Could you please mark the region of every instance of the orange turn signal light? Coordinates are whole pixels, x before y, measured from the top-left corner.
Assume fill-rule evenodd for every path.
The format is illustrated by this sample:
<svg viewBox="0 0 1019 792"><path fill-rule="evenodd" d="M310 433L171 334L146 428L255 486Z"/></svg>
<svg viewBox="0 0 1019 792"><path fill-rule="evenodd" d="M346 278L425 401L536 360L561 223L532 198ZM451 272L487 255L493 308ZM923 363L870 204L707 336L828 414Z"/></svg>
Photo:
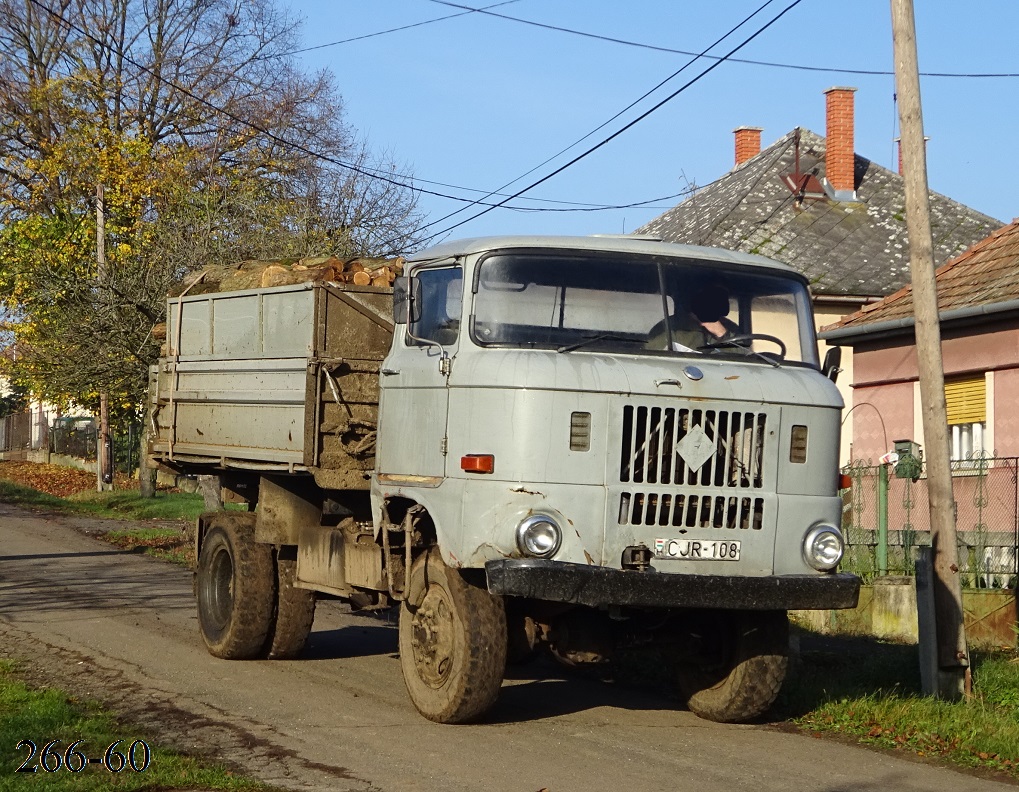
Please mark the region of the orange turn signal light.
<svg viewBox="0 0 1019 792"><path fill-rule="evenodd" d="M847 474L840 474L839 479L839 488L844 490L845 489L850 489L852 486L852 477Z"/></svg>
<svg viewBox="0 0 1019 792"><path fill-rule="evenodd" d="M478 473L492 473L494 470L494 455L490 454L468 454L461 457L461 469L467 472Z"/></svg>

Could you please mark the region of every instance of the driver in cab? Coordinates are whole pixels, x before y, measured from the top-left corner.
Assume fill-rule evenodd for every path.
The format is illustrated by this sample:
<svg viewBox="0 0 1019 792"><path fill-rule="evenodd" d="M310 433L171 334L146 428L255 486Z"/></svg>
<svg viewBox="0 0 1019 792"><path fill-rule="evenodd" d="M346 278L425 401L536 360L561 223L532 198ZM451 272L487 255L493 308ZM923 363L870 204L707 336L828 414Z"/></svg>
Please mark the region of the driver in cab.
<svg viewBox="0 0 1019 792"><path fill-rule="evenodd" d="M739 334L739 327L727 318L730 308L728 291L724 285L715 283L702 286L693 293L689 302L689 312L686 317L676 316L668 317L671 328L672 350L681 352L700 351ZM666 322L662 321L653 327L649 333L649 339L646 346L651 349L666 349L669 334Z"/></svg>

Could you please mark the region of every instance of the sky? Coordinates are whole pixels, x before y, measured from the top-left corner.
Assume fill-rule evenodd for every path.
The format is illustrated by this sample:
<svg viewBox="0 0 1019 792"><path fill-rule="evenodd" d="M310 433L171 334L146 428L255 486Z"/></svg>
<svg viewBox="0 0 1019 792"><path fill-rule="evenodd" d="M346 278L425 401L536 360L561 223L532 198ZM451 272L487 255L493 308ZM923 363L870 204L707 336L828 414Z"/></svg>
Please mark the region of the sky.
<svg viewBox="0 0 1019 792"><path fill-rule="evenodd" d="M494 14L473 13L433 0L288 0L292 15L303 22L300 39L310 50L295 56L311 70L328 69L335 75L348 123L422 190L418 207L438 239L524 233L572 234L629 233L681 201L687 191L723 176L734 164L733 129L743 125L762 127L765 148L798 125L824 135L824 90L835 85L856 87L856 153L888 168L896 168L897 119L889 0L799 0L714 0L514 0L488 9ZM1016 149L1019 77L921 77L930 188L1007 223L1019 214ZM1011 0L971 0L965 3L915 0L920 72L960 74L1019 74L1019 4ZM467 205L493 191L512 195L604 140L675 91L677 95L599 149L500 208L471 219L486 207ZM667 49L699 53L745 22L709 52L721 56L740 46L775 17L779 18L731 56L780 66L692 58ZM611 118L681 69L680 73L616 119ZM463 6L482 8L500 0L452 0ZM859 70L884 74L840 73L831 69Z"/></svg>

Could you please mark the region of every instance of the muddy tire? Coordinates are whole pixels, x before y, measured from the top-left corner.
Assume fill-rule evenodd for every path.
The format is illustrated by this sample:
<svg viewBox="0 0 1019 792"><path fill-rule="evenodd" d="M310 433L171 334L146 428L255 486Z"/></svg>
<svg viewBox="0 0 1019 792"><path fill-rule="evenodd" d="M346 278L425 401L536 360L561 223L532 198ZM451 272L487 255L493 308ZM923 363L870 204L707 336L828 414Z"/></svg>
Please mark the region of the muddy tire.
<svg viewBox="0 0 1019 792"><path fill-rule="evenodd" d="M232 515L225 513L211 518L201 546L196 578L196 588L200 629L208 650L213 656L226 659L251 659L264 656L264 649L273 621L276 593L276 579L271 546L254 542L253 521L246 515Z"/></svg>
<svg viewBox="0 0 1019 792"><path fill-rule="evenodd" d="M700 626L702 644L695 662L688 660L677 665L677 679L681 695L689 710L702 718L719 722L746 722L764 713L776 699L786 675L788 660L788 618L784 611L772 612L741 612L719 613Z"/></svg>
<svg viewBox="0 0 1019 792"><path fill-rule="evenodd" d="M446 566L436 549L419 556L412 566L409 601L402 602L399 626L399 647L402 671L411 700L424 717L440 723L460 723L476 720L494 704L498 696L506 666L507 636L505 611L502 599L468 583L459 572Z"/></svg>
<svg viewBox="0 0 1019 792"><path fill-rule="evenodd" d="M299 655L305 644L313 623L316 601L315 592L294 587L293 583L296 578L296 560L283 557L277 554L276 561L277 583L277 598L275 618L267 640L266 655L268 659L293 659Z"/></svg>

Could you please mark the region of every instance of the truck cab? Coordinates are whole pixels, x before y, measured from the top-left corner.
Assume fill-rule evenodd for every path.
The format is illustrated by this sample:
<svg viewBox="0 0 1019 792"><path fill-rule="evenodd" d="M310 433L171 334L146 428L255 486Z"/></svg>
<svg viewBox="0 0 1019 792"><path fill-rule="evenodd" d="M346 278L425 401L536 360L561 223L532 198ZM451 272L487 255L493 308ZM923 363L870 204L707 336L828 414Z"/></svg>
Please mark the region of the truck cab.
<svg viewBox="0 0 1019 792"><path fill-rule="evenodd" d="M737 634L763 619L783 637L786 610L853 606L860 581L835 571L841 555L838 449L842 400L832 380L822 375L806 279L784 265L753 255L632 238L532 238L472 239L435 248L408 262L407 278L396 287L394 344L382 366L378 452L372 484L373 506L384 523L414 504L426 517L441 561L512 605L509 629L528 641L549 640L565 656L601 656L598 640L571 644L557 625L580 613L588 623L602 615L635 620L648 609L675 609L677 623L726 622L725 652L733 652ZM730 713L713 703L703 710L727 720Z"/></svg>

